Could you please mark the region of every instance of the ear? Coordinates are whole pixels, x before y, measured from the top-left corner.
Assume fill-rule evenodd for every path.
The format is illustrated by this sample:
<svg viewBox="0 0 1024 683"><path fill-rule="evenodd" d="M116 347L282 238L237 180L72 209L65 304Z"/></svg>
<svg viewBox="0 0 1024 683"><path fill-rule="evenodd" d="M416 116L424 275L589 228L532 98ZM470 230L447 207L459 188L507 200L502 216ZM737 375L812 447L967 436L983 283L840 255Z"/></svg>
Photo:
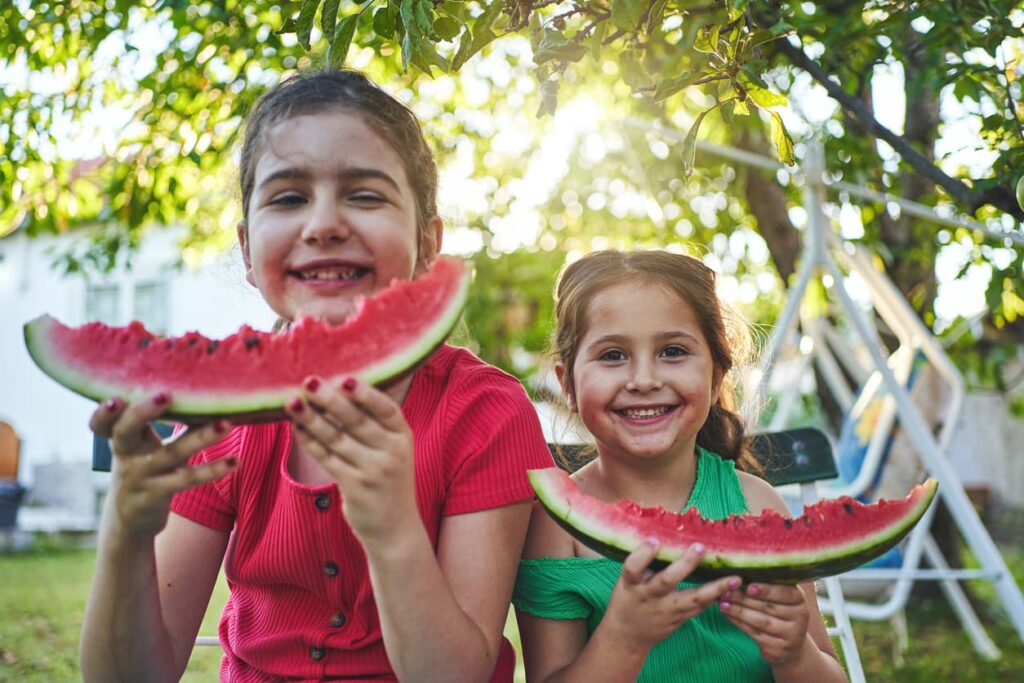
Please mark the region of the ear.
<svg viewBox="0 0 1024 683"><path fill-rule="evenodd" d="M558 362L555 366L555 370L556 376L561 386L566 397L567 406L570 411L574 413L578 412L574 395L572 389L569 385L569 379L564 363Z"/></svg>
<svg viewBox="0 0 1024 683"><path fill-rule="evenodd" d="M249 249L247 228L244 219L237 224L236 228L238 240L241 249L245 270L245 275L246 279L251 285L255 286L251 260Z"/></svg>
<svg viewBox="0 0 1024 683"><path fill-rule="evenodd" d="M416 265L414 271L414 277L426 273L430 268L440 253L442 247L444 224L440 216L435 216L428 221L419 240Z"/></svg>

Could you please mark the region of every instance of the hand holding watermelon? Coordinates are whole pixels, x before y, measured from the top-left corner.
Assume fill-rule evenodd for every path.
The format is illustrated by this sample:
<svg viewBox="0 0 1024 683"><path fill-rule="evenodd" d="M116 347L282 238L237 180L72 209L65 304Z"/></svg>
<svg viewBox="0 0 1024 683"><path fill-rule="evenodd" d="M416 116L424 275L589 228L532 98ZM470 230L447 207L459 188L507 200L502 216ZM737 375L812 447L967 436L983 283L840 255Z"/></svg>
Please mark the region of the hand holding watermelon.
<svg viewBox="0 0 1024 683"><path fill-rule="evenodd" d="M804 590L794 585L775 585L754 583L725 594L718 605L726 618L752 638L757 644L765 660L774 667L786 666L798 660L805 646L817 649L808 636L809 614Z"/></svg>
<svg viewBox="0 0 1024 683"><path fill-rule="evenodd" d="M238 462L236 457L221 458L206 464L189 467L186 462L195 453L222 440L231 426L226 421L217 421L202 427L195 427L164 443L149 423L162 415L169 403L169 394L158 393L148 399L129 404L118 398L110 398L97 408L90 421L90 427L97 435L109 439L119 476L113 478L108 504L113 510L103 516L131 538L154 537L166 524L172 496L179 491L222 478L237 467Z"/></svg>
<svg viewBox="0 0 1024 683"><path fill-rule="evenodd" d="M705 549L699 545L692 546L679 558L660 571L654 572L649 568L656 555L656 546L647 542L642 544L624 560L622 574L613 591L606 615L598 629L607 632L608 643L618 643L632 653L646 653L687 621L707 608L726 593L740 584L739 577L723 577L693 588L679 589L678 584L687 579L699 565Z"/></svg>
<svg viewBox="0 0 1024 683"><path fill-rule="evenodd" d="M410 528L407 520L419 521L415 494L412 434L398 403L385 393L349 377L339 384L327 382L313 375L304 382L305 393L286 403L286 409L294 424L298 446L312 457L336 482L343 494L342 503L346 521L371 553L376 545L389 542L396 530Z"/></svg>

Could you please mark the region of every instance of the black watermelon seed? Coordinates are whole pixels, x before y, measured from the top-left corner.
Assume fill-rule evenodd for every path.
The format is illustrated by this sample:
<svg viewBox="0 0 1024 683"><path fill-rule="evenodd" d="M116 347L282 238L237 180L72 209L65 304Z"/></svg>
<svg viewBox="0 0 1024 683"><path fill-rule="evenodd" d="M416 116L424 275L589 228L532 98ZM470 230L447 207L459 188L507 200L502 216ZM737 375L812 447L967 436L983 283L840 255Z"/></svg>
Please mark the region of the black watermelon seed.
<svg viewBox="0 0 1024 683"><path fill-rule="evenodd" d="M219 341L215 340L211 340L207 347L207 353L210 354L214 353L219 345Z"/></svg>
<svg viewBox="0 0 1024 683"><path fill-rule="evenodd" d="M153 339L150 337L145 337L140 339L138 343L138 348L143 349L148 347L152 343Z"/></svg>
<svg viewBox="0 0 1024 683"><path fill-rule="evenodd" d="M848 514L852 515L854 511L853 508L852 504L848 503L843 503L843 507L844 509L847 513Z"/></svg>
<svg viewBox="0 0 1024 683"><path fill-rule="evenodd" d="M194 347L197 343L198 340L194 337L192 337L188 339L187 345L189 348Z"/></svg>
<svg viewBox="0 0 1024 683"><path fill-rule="evenodd" d="M165 349L169 350L173 348L174 342L171 340L167 340L165 343Z"/></svg>
<svg viewBox="0 0 1024 683"><path fill-rule="evenodd" d="M783 521L784 525L786 529L791 529L793 524L791 519L787 518L786 517Z"/></svg>
<svg viewBox="0 0 1024 683"><path fill-rule="evenodd" d="M244 344L247 349L251 349L258 346L260 342L258 337L250 337L245 340Z"/></svg>

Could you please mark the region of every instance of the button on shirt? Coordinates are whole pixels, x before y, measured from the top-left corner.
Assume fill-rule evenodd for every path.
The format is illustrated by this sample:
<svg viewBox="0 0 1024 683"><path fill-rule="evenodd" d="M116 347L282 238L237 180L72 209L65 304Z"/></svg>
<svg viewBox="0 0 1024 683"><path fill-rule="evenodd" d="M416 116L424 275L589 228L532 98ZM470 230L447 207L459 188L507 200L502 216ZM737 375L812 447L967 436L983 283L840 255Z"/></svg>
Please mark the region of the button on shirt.
<svg viewBox="0 0 1024 683"><path fill-rule="evenodd" d="M232 534L223 565L232 592L221 618L220 631L224 641L223 679L235 681L261 681L284 675L316 680L339 678L395 680L385 649L364 550L345 520L336 485L307 485L292 479L287 463L294 442L291 423L283 421L234 427L224 440L191 458L193 465L240 453L240 466L222 479L175 495L172 512L211 528ZM480 361L468 351L444 345L416 371L401 409L414 436L415 482L417 506L435 552L443 517L491 509L534 498L525 473L528 469L554 466L534 408L517 379ZM494 680L511 681L514 664L510 649L504 645ZM317 660L311 646L325 651Z"/></svg>

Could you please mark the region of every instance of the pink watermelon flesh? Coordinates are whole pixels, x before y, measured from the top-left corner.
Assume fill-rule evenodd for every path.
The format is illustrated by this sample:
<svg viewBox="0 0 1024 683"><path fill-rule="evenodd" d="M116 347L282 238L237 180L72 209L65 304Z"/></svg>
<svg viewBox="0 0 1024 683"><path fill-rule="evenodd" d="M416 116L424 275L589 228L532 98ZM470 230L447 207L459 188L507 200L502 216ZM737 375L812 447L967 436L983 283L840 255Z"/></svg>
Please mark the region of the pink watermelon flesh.
<svg viewBox="0 0 1024 683"><path fill-rule="evenodd" d="M198 422L226 415L236 422L281 418L284 401L298 389L306 377L315 373L329 380L352 376L376 385L400 375L424 358L446 338L460 315L467 296L470 273L457 258L440 257L429 272L413 281L398 281L372 297L363 299L344 325L333 325L313 319L298 319L286 333L261 332L245 326L224 339L212 340L194 331L173 339L155 336L136 321L124 327L112 327L96 322L69 328L46 314L24 325L25 344L37 365L55 380L78 393L99 401L115 395L130 401L146 398L158 391L168 391L173 399L166 417Z"/></svg>
<svg viewBox="0 0 1024 683"><path fill-rule="evenodd" d="M822 500L807 507L799 518L788 518L771 509L756 515L734 515L715 521L704 519L695 508L677 514L658 507L648 509L628 500L610 505L584 493L563 469L553 468L529 470L529 478L539 500L554 520L588 547L612 559L621 560L648 538L659 542L654 568L661 568L679 557L696 542L705 545L705 554L694 577L701 579L736 574L748 580L775 583L794 583L831 576L860 566L895 546L920 519L936 493L938 483L930 479L912 489L906 498L863 504L849 497Z"/></svg>

